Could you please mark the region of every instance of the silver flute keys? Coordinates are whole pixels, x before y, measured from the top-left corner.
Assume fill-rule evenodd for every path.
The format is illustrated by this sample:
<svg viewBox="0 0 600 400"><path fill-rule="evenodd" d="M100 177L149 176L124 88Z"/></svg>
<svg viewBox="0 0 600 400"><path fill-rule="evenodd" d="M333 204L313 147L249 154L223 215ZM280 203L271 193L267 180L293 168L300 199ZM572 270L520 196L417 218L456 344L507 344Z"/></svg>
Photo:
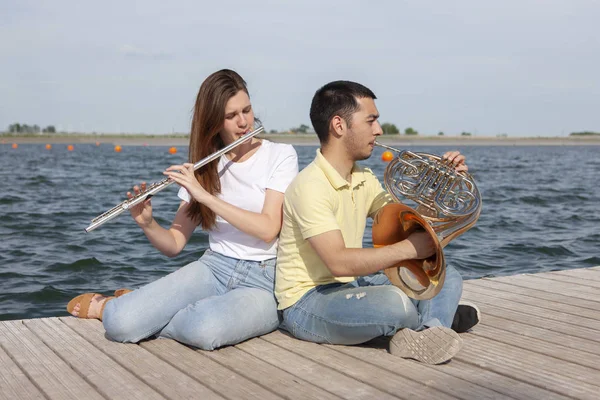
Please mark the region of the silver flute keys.
<svg viewBox="0 0 600 400"><path fill-rule="evenodd" d="M171 178L166 178L161 181L152 184L143 192L131 198L126 200L92 220L90 225L84 230L90 232L105 223L113 219L130 208L142 202L174 183ZM257 128L220 150L202 159L193 165L193 169L196 170L221 156L241 144L249 140L253 137L264 132L263 126L258 126Z"/></svg>

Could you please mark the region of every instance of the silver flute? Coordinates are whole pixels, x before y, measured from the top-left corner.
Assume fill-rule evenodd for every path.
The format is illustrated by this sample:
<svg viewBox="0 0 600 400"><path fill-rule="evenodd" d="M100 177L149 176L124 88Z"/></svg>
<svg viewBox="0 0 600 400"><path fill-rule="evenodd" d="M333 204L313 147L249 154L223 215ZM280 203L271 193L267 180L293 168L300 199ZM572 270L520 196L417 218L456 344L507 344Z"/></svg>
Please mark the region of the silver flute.
<svg viewBox="0 0 600 400"><path fill-rule="evenodd" d="M138 194L131 198L124 201L118 205L102 214L92 220L90 225L84 231L89 232L105 223L113 219L125 211L149 198L174 183L175 181L168 177L158 182L152 184L143 192ZM260 126L222 149L202 159L193 165L193 169L196 170L221 156L241 144L249 140L260 133L264 132L264 128Z"/></svg>

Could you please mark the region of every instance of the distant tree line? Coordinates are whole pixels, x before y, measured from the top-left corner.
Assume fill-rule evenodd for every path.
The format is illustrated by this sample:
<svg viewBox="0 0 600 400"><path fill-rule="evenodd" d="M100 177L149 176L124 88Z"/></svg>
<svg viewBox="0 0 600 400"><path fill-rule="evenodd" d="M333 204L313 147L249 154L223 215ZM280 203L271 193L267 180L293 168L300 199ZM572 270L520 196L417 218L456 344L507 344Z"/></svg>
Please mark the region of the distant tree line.
<svg viewBox="0 0 600 400"><path fill-rule="evenodd" d="M399 134L400 132L398 128L394 124L390 123L384 123L381 125L383 132L383 134Z"/></svg>
<svg viewBox="0 0 600 400"><path fill-rule="evenodd" d="M600 133L598 132L588 131L584 131L582 132L573 132L568 136L600 136Z"/></svg>
<svg viewBox="0 0 600 400"><path fill-rule="evenodd" d="M310 129L310 128L308 125L302 124L298 127L290 128L290 130L289 131L293 133L300 133L304 134L309 133Z"/></svg>
<svg viewBox="0 0 600 400"><path fill-rule="evenodd" d="M56 131L55 127L52 124L42 129L37 124L31 125L25 124L15 123L8 126L8 133L26 133L30 134L35 133L55 133Z"/></svg>
<svg viewBox="0 0 600 400"><path fill-rule="evenodd" d="M392 123L386 122L381 125L384 134L400 134L400 131L396 125ZM288 132L293 133L298 133L303 134L310 133L314 133L309 125L302 124L297 127L293 127L288 130ZM408 128L403 132L407 135L416 135L419 133L412 128ZM274 134L278 133L276 130L271 130L268 132Z"/></svg>
<svg viewBox="0 0 600 400"><path fill-rule="evenodd" d="M400 130L394 124L388 123L384 123L381 125L384 134L400 134ZM419 132L415 129L411 127L407 127L403 133L410 136L419 135ZM460 136L471 136L471 132L462 132ZM437 135L440 136L444 136L444 132L440 131Z"/></svg>
<svg viewBox="0 0 600 400"><path fill-rule="evenodd" d="M384 134L400 134L400 131L395 124L385 122L381 126ZM418 135L418 131L417 131L411 127L409 127L404 130L404 134L407 135Z"/></svg>
<svg viewBox="0 0 600 400"><path fill-rule="evenodd" d="M402 134L412 136L420 135L416 129L410 127L405 128L403 132L393 123L386 122L381 124L381 127L384 135L395 135ZM281 133L298 133L304 134L309 133L314 133L309 125L302 124L297 127L293 127L288 130ZM471 136L473 135L469 132L464 131L459 135L464 136ZM280 133L277 130L273 129L268 132L274 134ZM436 134L439 136L443 136L445 135L443 131L440 131ZM581 134L596 134L594 133L586 133ZM574 133L570 135L575 135L579 133Z"/></svg>

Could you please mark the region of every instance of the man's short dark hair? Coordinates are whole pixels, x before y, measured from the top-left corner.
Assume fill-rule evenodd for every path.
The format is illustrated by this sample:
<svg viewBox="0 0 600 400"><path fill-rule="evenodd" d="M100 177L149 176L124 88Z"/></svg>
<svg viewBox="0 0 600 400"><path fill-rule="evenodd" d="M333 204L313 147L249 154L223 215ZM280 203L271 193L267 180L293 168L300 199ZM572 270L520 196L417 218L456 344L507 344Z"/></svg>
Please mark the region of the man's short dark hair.
<svg viewBox="0 0 600 400"><path fill-rule="evenodd" d="M367 98L376 99L375 94L369 89L361 84L349 81L335 81L327 84L317 90L312 100L310 111L310 119L321 144L327 144L329 137L329 125L333 117L339 116L345 120L350 128L352 114L359 109L358 98Z"/></svg>

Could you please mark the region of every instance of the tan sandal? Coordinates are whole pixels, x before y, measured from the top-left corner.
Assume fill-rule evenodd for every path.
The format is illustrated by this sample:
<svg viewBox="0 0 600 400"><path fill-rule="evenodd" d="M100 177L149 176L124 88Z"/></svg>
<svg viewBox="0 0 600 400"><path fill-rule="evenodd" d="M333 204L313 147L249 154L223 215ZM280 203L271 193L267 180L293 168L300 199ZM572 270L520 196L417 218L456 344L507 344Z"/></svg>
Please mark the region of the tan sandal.
<svg viewBox="0 0 600 400"><path fill-rule="evenodd" d="M72 315L75 307L79 302L80 308L78 318L92 318L88 316L88 312L92 301L95 296L104 296L98 293L86 293L81 295L77 296L70 301L67 306L67 311ZM108 296L103 303L100 311L100 315L99 320L102 320L102 316L104 308L109 300L116 298L113 296Z"/></svg>
<svg viewBox="0 0 600 400"><path fill-rule="evenodd" d="M120 289L115 290L114 295L115 297L119 297L125 294L129 293L133 291L132 289L122 288Z"/></svg>

